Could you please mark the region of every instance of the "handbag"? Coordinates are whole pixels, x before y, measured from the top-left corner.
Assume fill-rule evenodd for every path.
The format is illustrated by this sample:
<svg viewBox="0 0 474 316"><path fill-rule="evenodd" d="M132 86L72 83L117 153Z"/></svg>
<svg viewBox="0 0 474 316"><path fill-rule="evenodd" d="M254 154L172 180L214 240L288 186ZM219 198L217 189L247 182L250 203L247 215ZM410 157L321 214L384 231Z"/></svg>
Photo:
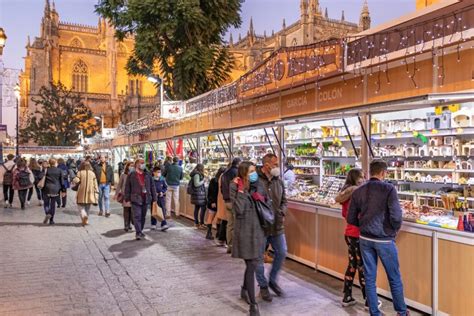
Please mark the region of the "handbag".
<svg viewBox="0 0 474 316"><path fill-rule="evenodd" d="M162 208L159 206L157 202L152 202L152 207L151 205L152 213L152 217L153 217L159 221L163 221L164 220L164 216Z"/></svg>
<svg viewBox="0 0 474 316"><path fill-rule="evenodd" d="M252 194L252 199L254 202L255 207L259 220L260 224L264 231L271 229L275 222L275 216L273 211L270 206L266 203L264 198L262 195L257 192L256 192Z"/></svg>
<svg viewBox="0 0 474 316"><path fill-rule="evenodd" d="M39 189L43 189L45 185L47 171L47 167L44 174L44 175L38 183L37 186Z"/></svg>

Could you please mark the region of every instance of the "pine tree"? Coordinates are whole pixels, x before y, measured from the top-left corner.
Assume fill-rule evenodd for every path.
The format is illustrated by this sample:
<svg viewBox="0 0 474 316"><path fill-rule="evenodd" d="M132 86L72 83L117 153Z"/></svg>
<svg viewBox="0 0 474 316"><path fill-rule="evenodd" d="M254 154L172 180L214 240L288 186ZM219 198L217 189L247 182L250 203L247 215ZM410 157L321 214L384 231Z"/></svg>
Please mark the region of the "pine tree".
<svg viewBox="0 0 474 316"><path fill-rule="evenodd" d="M242 0L112 0L99 0L96 10L100 15L109 20L116 29L116 35L120 40L133 34L135 42L135 48L127 63L127 70L132 74L149 75L152 69L158 68L160 73L164 76L167 93L177 99L188 99L218 87L229 80L234 63L233 57L224 45L222 37L230 26L237 27L241 24L240 12Z"/></svg>
<svg viewBox="0 0 474 316"><path fill-rule="evenodd" d="M34 114L28 117L28 126L20 130L20 142L24 143L32 140L40 146L74 146L79 144L80 138L78 131L83 131L84 136L88 137L93 136L98 129L97 123L93 116L92 112L82 101L80 95L68 89L60 83L51 83L49 87L42 86L37 97L32 99L35 104L37 109Z"/></svg>

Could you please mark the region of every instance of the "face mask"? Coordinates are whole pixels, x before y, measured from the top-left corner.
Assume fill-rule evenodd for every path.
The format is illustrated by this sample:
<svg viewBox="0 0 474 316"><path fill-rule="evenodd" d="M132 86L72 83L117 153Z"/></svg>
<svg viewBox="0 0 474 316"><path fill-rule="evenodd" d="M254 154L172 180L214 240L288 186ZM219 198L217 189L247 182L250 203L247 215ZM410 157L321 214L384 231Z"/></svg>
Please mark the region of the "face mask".
<svg viewBox="0 0 474 316"><path fill-rule="evenodd" d="M277 167L273 168L272 168L270 172L271 176L275 177L279 177L280 175L280 169Z"/></svg>
<svg viewBox="0 0 474 316"><path fill-rule="evenodd" d="M258 181L258 176L257 172L253 171L255 172L250 173L249 176L249 181L252 183L254 183Z"/></svg>
<svg viewBox="0 0 474 316"><path fill-rule="evenodd" d="M146 165L144 164L140 164L139 168L142 170L145 170L146 169Z"/></svg>
<svg viewBox="0 0 474 316"><path fill-rule="evenodd" d="M130 167L129 170L130 173L135 171L135 167Z"/></svg>
<svg viewBox="0 0 474 316"><path fill-rule="evenodd" d="M159 181L160 180L160 176L154 176L154 178L153 176L154 180Z"/></svg>

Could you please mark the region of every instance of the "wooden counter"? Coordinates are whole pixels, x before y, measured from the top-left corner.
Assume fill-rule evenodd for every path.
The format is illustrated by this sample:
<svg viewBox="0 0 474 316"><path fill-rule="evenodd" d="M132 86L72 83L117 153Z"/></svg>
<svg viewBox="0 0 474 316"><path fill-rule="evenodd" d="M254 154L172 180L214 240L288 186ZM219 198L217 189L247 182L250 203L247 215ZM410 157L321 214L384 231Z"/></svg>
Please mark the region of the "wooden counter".
<svg viewBox="0 0 474 316"><path fill-rule="evenodd" d="M468 299L474 295L474 274L472 270L474 266L474 234L448 230L406 222L396 240L405 295L407 304L428 314L435 310L437 314L468 315L474 310L474 300ZM344 240L344 234L345 222L341 215L340 210L311 204L296 202L289 202L288 213L285 226L288 245L288 257L341 279L343 279L347 264L347 246ZM390 289L383 267L379 261L377 284L379 294L391 298Z"/></svg>

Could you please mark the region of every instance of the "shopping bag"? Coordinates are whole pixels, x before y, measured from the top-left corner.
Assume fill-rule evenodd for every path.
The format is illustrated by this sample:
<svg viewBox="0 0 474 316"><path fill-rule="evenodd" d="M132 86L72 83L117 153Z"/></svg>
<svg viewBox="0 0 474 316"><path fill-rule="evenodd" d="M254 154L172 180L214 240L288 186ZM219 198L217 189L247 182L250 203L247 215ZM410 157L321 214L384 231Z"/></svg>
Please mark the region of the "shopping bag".
<svg viewBox="0 0 474 316"><path fill-rule="evenodd" d="M152 205L152 217L153 217L159 221L163 221L164 220L164 216L162 208L156 203L158 202L153 202Z"/></svg>

